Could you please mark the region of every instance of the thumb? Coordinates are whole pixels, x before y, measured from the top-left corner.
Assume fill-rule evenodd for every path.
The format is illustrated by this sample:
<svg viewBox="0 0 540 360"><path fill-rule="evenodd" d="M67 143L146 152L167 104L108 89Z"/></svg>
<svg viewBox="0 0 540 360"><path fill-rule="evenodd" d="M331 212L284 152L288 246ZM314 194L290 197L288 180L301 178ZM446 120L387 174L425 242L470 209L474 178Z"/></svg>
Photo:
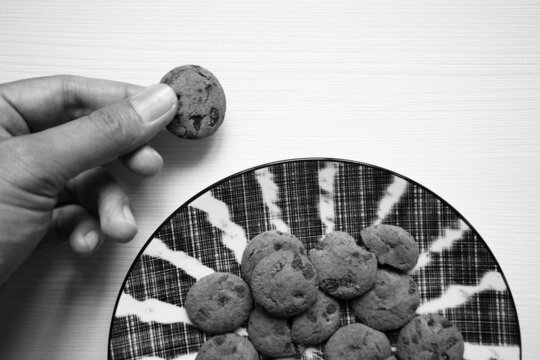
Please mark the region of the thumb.
<svg viewBox="0 0 540 360"><path fill-rule="evenodd" d="M165 84L158 84L149 87L130 98L123 101L98 110L88 115L55 127L24 137L25 144L20 144L28 151L25 163L35 170L37 176L58 186L62 186L66 180L73 177L87 169L109 162L145 144L170 122L176 113L177 99L174 90Z"/></svg>

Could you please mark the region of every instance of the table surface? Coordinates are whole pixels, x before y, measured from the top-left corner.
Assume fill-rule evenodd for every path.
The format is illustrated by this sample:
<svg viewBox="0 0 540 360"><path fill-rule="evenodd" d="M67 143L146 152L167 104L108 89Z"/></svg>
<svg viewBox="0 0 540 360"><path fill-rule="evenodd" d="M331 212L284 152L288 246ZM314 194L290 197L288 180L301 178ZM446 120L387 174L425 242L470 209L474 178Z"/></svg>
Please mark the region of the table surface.
<svg viewBox="0 0 540 360"><path fill-rule="evenodd" d="M111 167L130 195L140 230L135 240L125 245L107 244L93 257L78 259L63 243L40 247L0 290L0 359L105 359L111 315L122 281L142 245L171 212L201 190L227 176L252 166L278 160L303 157L335 157L365 162L393 170L426 186L454 206L480 233L500 263L516 302L522 335L523 359L534 359L540 351L538 336L540 289L540 232L537 222L540 211L540 1L467 0L441 1L272 1L157 1L152 3L96 0L79 4L71 1L0 1L0 82L59 73L69 73L148 85L156 82L171 68L185 64L200 64L217 75L226 91L228 111L224 125L213 137L198 141L179 140L165 131L151 142L164 156L165 170L152 179L135 178L115 164Z"/></svg>

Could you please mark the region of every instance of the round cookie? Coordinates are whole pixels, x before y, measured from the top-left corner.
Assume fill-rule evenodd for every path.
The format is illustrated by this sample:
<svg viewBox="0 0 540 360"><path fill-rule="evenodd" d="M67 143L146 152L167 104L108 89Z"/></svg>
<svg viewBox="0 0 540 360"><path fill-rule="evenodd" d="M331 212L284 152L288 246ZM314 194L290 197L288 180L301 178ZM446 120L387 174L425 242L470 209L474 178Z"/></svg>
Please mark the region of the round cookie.
<svg viewBox="0 0 540 360"><path fill-rule="evenodd" d="M259 353L265 356L275 358L293 357L299 352L291 339L291 335L288 320L284 318L279 318L273 317L257 306L250 316L247 327L249 338Z"/></svg>
<svg viewBox="0 0 540 360"><path fill-rule="evenodd" d="M306 311L296 316L293 320L291 330L291 335L293 342L305 345L316 345L328 339L339 328L340 318L340 307L337 301L319 290L316 302Z"/></svg>
<svg viewBox="0 0 540 360"><path fill-rule="evenodd" d="M374 288L362 296L353 300L352 305L356 317L363 323L377 330L383 331L387 331L399 329L411 320L415 316L415 312L420 304L420 294L414 281L410 276L390 269L379 268L376 276Z"/></svg>
<svg viewBox="0 0 540 360"><path fill-rule="evenodd" d="M236 334L230 333L227 334L215 336L206 341L199 350L195 359L196 360L259 360L259 356L254 347L248 339Z"/></svg>
<svg viewBox="0 0 540 360"><path fill-rule="evenodd" d="M310 307L317 300L318 284L317 277L314 268L306 256L294 252L281 250L269 255L261 260L256 266L252 275L251 286L252 292L255 302L272 315L280 317L289 317L301 313Z"/></svg>
<svg viewBox="0 0 540 360"><path fill-rule="evenodd" d="M434 359L457 360L462 360L464 353L464 342L463 337L458 328L442 315L433 314L427 315L419 315L402 328L398 337L396 356L401 360L429 360Z"/></svg>
<svg viewBox="0 0 540 360"><path fill-rule="evenodd" d="M186 296L185 309L191 321L200 329L208 333L215 334L223 334L234 330L238 327L246 322L253 307L253 301L249 287L241 278L233 274L216 272L200 279L191 287Z"/></svg>
<svg viewBox="0 0 540 360"><path fill-rule="evenodd" d="M168 130L177 136L188 139L197 139L206 137L214 133L220 126L223 122L225 116L226 106L226 100L224 92L217 78L209 71L197 65L184 65L173 69L166 74L160 82L171 86L177 95L178 101L177 113L175 117L167 127Z"/></svg>
<svg viewBox="0 0 540 360"><path fill-rule="evenodd" d="M379 360L388 358L392 356L391 345L385 334L360 323L354 323L340 328L328 341L325 347L326 360L354 360L358 359L367 360Z"/></svg>
<svg viewBox="0 0 540 360"><path fill-rule="evenodd" d="M262 233L256 236L250 241L248 243L243 253L241 265L242 276L249 285L251 282L251 276L254 269L260 260L273 253L280 250L286 250L296 252L303 255L306 254L304 246L302 242L298 238L291 234L275 230L271 230Z"/></svg>
<svg viewBox="0 0 540 360"><path fill-rule="evenodd" d="M318 275L320 288L326 293L341 299L351 299L359 296L371 289L376 275L377 263L375 255L365 250L356 244L355 239L345 232L338 231L327 234L317 247L309 251L309 258L316 270Z"/></svg>
<svg viewBox="0 0 540 360"><path fill-rule="evenodd" d="M361 239L366 248L375 254L379 263L383 265L387 265L398 269L402 271L407 272L415 267L417 263L419 255L419 248L417 243L413 236L403 228L392 225L383 224L379 225L373 225L361 230Z"/></svg>

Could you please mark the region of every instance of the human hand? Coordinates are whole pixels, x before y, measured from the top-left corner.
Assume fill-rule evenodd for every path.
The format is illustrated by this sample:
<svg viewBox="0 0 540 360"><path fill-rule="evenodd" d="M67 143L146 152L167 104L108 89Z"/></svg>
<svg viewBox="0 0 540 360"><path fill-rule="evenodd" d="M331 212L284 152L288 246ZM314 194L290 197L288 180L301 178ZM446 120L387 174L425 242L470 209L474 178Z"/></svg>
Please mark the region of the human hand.
<svg viewBox="0 0 540 360"><path fill-rule="evenodd" d="M71 76L54 76L0 84L0 285L17 268L46 236L66 239L77 254L88 255L95 251L104 240L127 242L135 236L137 230L127 196L117 181L101 166L118 158L134 173L148 175L156 174L162 167L162 157L146 143L170 122L175 115L177 99L173 90L163 83L148 88L122 83Z"/></svg>

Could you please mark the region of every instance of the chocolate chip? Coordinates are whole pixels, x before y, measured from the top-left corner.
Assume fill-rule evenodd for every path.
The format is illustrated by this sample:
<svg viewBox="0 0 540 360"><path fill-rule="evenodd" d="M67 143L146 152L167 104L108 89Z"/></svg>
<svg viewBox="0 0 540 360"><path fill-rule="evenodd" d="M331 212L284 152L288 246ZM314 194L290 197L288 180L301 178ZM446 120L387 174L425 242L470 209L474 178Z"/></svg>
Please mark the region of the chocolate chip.
<svg viewBox="0 0 540 360"><path fill-rule="evenodd" d="M214 338L214 342L219 346L223 344L226 339L226 335L220 335L215 337Z"/></svg>
<svg viewBox="0 0 540 360"><path fill-rule="evenodd" d="M274 245L274 249L275 251L279 251L282 247L282 245L278 243Z"/></svg>
<svg viewBox="0 0 540 360"><path fill-rule="evenodd" d="M302 272L304 278L308 279L308 280L313 278L315 276L315 272L312 265L308 263L305 266L305 267Z"/></svg>
<svg viewBox="0 0 540 360"><path fill-rule="evenodd" d="M441 324L443 328L449 328L453 326L453 324L448 320L446 319L442 321Z"/></svg>
<svg viewBox="0 0 540 360"><path fill-rule="evenodd" d="M233 290L237 295L238 297L242 298L246 296L247 289L242 285L238 285L234 287Z"/></svg>
<svg viewBox="0 0 540 360"><path fill-rule="evenodd" d="M334 304L329 304L326 308L326 313L328 314L332 314L336 312L337 308Z"/></svg>
<svg viewBox="0 0 540 360"><path fill-rule="evenodd" d="M321 283L321 287L327 292L331 293L336 291L337 290L339 286L339 282L335 279L324 279Z"/></svg>
<svg viewBox="0 0 540 360"><path fill-rule="evenodd" d="M307 319L314 323L317 322L317 318L314 313L310 311L309 310L306 314Z"/></svg>
<svg viewBox="0 0 540 360"><path fill-rule="evenodd" d="M190 117L191 122L192 121L194 129L198 132L200 130L201 126L202 120L204 116L198 115L193 115L191 116Z"/></svg>
<svg viewBox="0 0 540 360"><path fill-rule="evenodd" d="M217 300L218 305L222 307L226 305L229 301L230 300L229 296L228 296L224 294L220 294Z"/></svg>
<svg viewBox="0 0 540 360"><path fill-rule="evenodd" d="M212 107L210 111L210 121L209 125L213 127L218 122L219 118L219 111L217 108L213 107Z"/></svg>
<svg viewBox="0 0 540 360"><path fill-rule="evenodd" d="M295 270L297 271L305 269L302 263L302 260L298 254L294 253L293 259L291 263L291 267Z"/></svg>
<svg viewBox="0 0 540 360"><path fill-rule="evenodd" d="M204 322L209 319L209 314L206 310L202 309L199 309L197 313L197 317L199 321Z"/></svg>

